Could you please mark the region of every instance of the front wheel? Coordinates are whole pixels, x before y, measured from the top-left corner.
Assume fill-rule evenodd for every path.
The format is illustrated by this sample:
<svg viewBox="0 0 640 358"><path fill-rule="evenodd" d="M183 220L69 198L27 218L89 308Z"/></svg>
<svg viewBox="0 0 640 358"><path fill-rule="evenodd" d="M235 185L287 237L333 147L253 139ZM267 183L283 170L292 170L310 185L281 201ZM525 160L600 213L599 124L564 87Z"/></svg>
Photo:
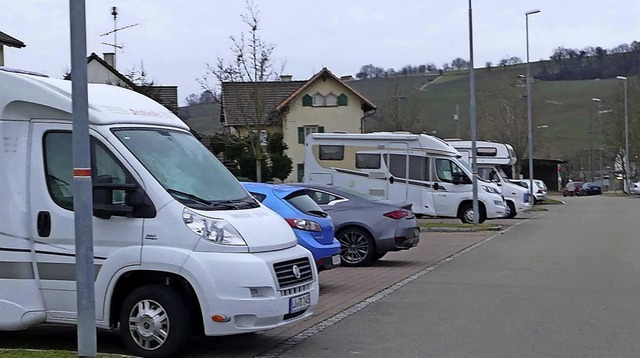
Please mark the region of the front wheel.
<svg viewBox="0 0 640 358"><path fill-rule="evenodd" d="M508 219L514 218L517 214L515 206L513 202L509 201L506 202L507 206L506 209L507 213L505 216L505 218L510 218Z"/></svg>
<svg viewBox="0 0 640 358"><path fill-rule="evenodd" d="M336 237L340 243L341 247L341 253L340 251L342 266L364 266L368 264L373 260L375 253L375 247L374 240L368 232L360 228L353 227L355 228L347 228L342 230L337 233Z"/></svg>
<svg viewBox="0 0 640 358"><path fill-rule="evenodd" d="M136 356L149 357L164 357L173 356L183 348L191 333L188 322L189 316L189 308L184 302L182 298L176 291L165 285L155 284L140 287L131 292L123 303L120 315L120 333L124 343Z"/></svg>
<svg viewBox="0 0 640 358"><path fill-rule="evenodd" d="M458 218L464 223L474 223L474 218L473 203L465 203L460 206L458 214ZM479 203L479 218L478 222L483 223L486 219L486 214L481 205Z"/></svg>

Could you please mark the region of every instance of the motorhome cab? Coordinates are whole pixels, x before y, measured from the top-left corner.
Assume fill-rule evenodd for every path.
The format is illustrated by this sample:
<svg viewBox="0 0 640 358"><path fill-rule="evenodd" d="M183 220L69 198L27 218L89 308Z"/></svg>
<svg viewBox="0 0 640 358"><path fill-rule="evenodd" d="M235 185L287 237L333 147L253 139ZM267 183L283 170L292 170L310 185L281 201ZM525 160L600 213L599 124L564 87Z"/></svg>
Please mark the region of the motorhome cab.
<svg viewBox="0 0 640 358"><path fill-rule="evenodd" d="M486 180L492 181L501 187L507 206L507 212L506 217L511 218L515 217L518 213L522 213L531 210L533 203L527 190L521 186L511 182L500 166L513 166L517 161L513 147L509 144L486 141L476 141L476 161L478 168L478 176ZM472 149L472 142L460 140L445 140L461 153L462 157L467 163L471 163Z"/></svg>
<svg viewBox="0 0 640 358"><path fill-rule="evenodd" d="M307 136L304 173L304 182L320 183L352 188L379 198L397 202L411 202L414 214L444 217L456 217L465 222L473 222L473 195L471 173L465 162L461 161L458 151L438 138L422 134L380 132L363 134L333 133L312 133ZM500 218L505 215L505 204L499 189L494 183L487 181L478 181L479 217L481 223L486 219Z"/></svg>
<svg viewBox="0 0 640 358"><path fill-rule="evenodd" d="M317 272L310 252L297 245L294 233L283 219L254 200L223 165L189 132L189 128L167 109L145 96L116 86L89 84L88 89L94 212L93 222L96 319L97 327L107 329L119 327L126 345L138 356L167 356L179 349L191 334L228 335L269 329L310 316L318 300ZM71 122L71 82L0 70L0 195L3 199L0 216L0 330L19 330L43 323L76 324L76 301Z"/></svg>

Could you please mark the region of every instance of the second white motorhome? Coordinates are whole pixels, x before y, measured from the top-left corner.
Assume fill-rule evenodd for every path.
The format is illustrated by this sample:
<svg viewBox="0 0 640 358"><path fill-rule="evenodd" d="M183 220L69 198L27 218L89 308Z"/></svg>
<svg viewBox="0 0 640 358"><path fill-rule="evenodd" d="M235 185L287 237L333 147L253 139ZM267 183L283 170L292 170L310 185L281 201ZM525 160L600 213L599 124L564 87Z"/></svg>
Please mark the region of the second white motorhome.
<svg viewBox="0 0 640 358"><path fill-rule="evenodd" d="M448 144L438 138L422 134L380 132L363 134L335 133L313 133L307 136L304 175L304 182L328 184L352 188L379 198L397 202L405 202L412 203L412 210L417 214L431 216L459 218L463 222L473 222L473 197L471 173L465 162L460 159L460 153ZM478 185L479 215L480 223L487 219L502 218L505 214L505 203L498 187L493 182L481 180Z"/></svg>
<svg viewBox="0 0 640 358"><path fill-rule="evenodd" d="M293 231L282 218L253 199L230 172L189 132L189 128L169 110L144 95L117 86L90 84L88 88L91 173L93 184L93 246L96 327L103 329L119 329L124 342L136 356L171 356L186 345L190 335L228 335L266 330L309 317L318 301L319 292L316 267L309 251L298 245ZM72 143L72 98L70 81L6 72L0 67L0 196L4 199L0 208L0 331L26 329L42 323L77 324Z"/></svg>
<svg viewBox="0 0 640 358"><path fill-rule="evenodd" d="M527 189L510 181L508 177L500 166L511 166L516 164L517 160L512 146L505 143L499 143L487 141L476 141L476 160L478 167L478 176L486 180L493 181L502 188L502 193L507 204L507 218L513 218L519 213L530 211L533 205L533 201ZM471 165L472 145L471 141L449 139L445 141L458 150L462 154L462 159Z"/></svg>

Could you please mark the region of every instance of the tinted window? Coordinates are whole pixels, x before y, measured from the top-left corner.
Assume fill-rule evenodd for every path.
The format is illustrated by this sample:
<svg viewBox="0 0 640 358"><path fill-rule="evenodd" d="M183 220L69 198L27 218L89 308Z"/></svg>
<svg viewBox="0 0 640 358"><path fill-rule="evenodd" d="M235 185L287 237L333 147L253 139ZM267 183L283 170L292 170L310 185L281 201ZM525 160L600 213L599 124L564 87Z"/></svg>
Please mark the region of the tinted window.
<svg viewBox="0 0 640 358"><path fill-rule="evenodd" d="M344 146L338 145L319 145L319 160L344 160Z"/></svg>
<svg viewBox="0 0 640 358"><path fill-rule="evenodd" d="M285 197L285 200L298 210L304 213L312 215L324 217L328 215L318 206L318 204L307 195L306 191L297 191Z"/></svg>
<svg viewBox="0 0 640 358"><path fill-rule="evenodd" d="M409 179L416 180L425 181L429 181L429 158L418 156L413 156L413 155L409 157Z"/></svg>
<svg viewBox="0 0 640 358"><path fill-rule="evenodd" d="M307 194L314 202L315 202L319 205L327 205L333 202L341 200L345 200L345 198L329 193L323 191L309 190L308 189Z"/></svg>
<svg viewBox="0 0 640 358"><path fill-rule="evenodd" d="M388 159L388 155L384 155L385 162L389 168L389 172L392 176L402 178L406 178L407 174L406 168L406 161L407 155L391 154Z"/></svg>
<svg viewBox="0 0 640 358"><path fill-rule="evenodd" d="M380 158L380 154L374 154L356 153L356 162L355 167L359 169L379 169L381 162Z"/></svg>
<svg viewBox="0 0 640 358"><path fill-rule="evenodd" d="M257 200L261 202L263 202L266 197L266 195L260 193L250 192L251 195Z"/></svg>

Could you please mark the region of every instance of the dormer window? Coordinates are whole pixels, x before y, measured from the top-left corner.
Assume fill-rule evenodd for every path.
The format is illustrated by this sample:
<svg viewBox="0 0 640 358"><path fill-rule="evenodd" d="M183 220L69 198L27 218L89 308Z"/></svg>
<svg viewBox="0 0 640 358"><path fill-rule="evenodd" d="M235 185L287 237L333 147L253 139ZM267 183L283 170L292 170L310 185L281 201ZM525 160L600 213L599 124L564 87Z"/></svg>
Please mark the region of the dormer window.
<svg viewBox="0 0 640 358"><path fill-rule="evenodd" d="M313 106L315 107L324 106L324 97L319 93L318 93L313 96Z"/></svg>
<svg viewBox="0 0 640 358"><path fill-rule="evenodd" d="M325 105L328 106L337 106L337 98L332 92L325 97Z"/></svg>
<svg viewBox="0 0 640 358"><path fill-rule="evenodd" d="M328 107L343 106L347 106L348 103L347 96L343 93L337 96L333 92L325 95L318 92L312 96L308 94L302 95L302 107L310 107L308 106L316 107Z"/></svg>

